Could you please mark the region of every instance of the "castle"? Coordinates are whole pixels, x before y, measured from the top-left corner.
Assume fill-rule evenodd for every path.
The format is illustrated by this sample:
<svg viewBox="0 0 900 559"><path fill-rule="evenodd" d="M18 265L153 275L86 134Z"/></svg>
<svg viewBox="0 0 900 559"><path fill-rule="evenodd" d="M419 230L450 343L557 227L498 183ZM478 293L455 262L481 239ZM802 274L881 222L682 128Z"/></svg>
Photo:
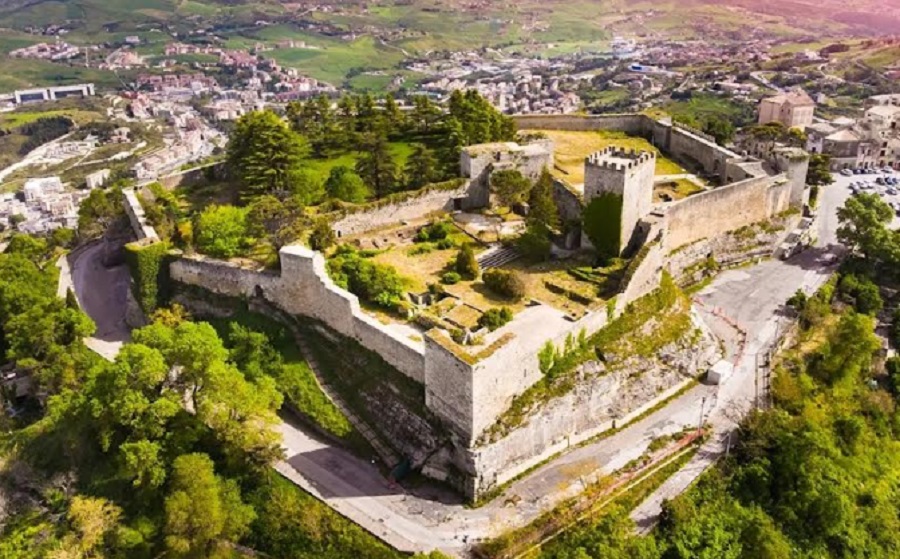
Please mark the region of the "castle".
<svg viewBox="0 0 900 559"><path fill-rule="evenodd" d="M574 317L542 303L529 305L504 326L487 334L477 349L457 345L446 331L435 327L416 340L393 331L361 309L357 297L336 286L326 274L324 256L301 246L281 248L279 272L248 270L235 264L198 257L180 257L171 262L168 272L175 284L195 286L223 296L264 299L287 314L314 318L334 333L357 341L420 386L424 415L410 412L403 419L383 421L383 434L426 475L448 481L470 498L477 498L560 451L611 426L597 411L556 405L536 421L527 423L495 441L484 435L517 397L542 378L538 354L548 342L560 347L575 335L596 333L625 311L628 305L658 288L664 270L676 277L711 254L732 231L770 219L804 203L807 159L797 155L767 162L743 158L696 131L636 114L609 117L541 116L518 118L519 127L528 129L617 130L647 138L664 153L711 176L720 186L661 207L652 203L656 154L608 148L586 158L583 194L557 179L553 193L563 219L584 220L580 244L600 244L615 255L636 254L627 271L627 282L608 306ZM360 214L349 214L332 224L338 236L373 229L428 213L483 207L489 203L489 175L499 169L514 168L533 178L553 162L552 142L542 140L525 145L510 143L471 146L463 151L460 164L465 180L453 188L437 189ZM624 413L636 413L676 388L673 381L656 388ZM588 216L593 210L610 220L599 233L590 231ZM421 426L416 434L395 435L396 424L411 422ZM590 397L616 399L614 387L608 386ZM128 212L146 237L140 217Z"/></svg>

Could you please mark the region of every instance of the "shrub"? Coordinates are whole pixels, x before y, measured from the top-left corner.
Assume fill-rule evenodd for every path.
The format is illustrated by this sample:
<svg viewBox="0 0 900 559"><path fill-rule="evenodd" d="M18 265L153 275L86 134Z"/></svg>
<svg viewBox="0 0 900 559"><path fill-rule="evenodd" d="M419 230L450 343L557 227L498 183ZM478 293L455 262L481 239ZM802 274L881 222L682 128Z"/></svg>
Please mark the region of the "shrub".
<svg viewBox="0 0 900 559"><path fill-rule="evenodd" d="M500 308L492 308L485 312L478 320L478 326L487 328L490 331L495 331L512 320L513 314L511 310L507 307Z"/></svg>
<svg viewBox="0 0 900 559"><path fill-rule="evenodd" d="M444 274L441 279L441 283L448 285L453 285L458 283L462 279L459 273L452 271Z"/></svg>
<svg viewBox="0 0 900 559"><path fill-rule="evenodd" d="M846 274L841 277L838 285L838 289L842 298L853 304L856 310L860 313L874 316L883 308L883 303L878 286L865 276L860 276L853 274Z"/></svg>
<svg viewBox="0 0 900 559"><path fill-rule="evenodd" d="M500 296L515 300L522 299L526 294L526 287L525 282L521 274L517 272L499 269L491 269L483 273L483 280L486 286L492 291Z"/></svg>
<svg viewBox="0 0 900 559"><path fill-rule="evenodd" d="M326 250L335 244L335 235L328 220L324 218L320 218L316 222L309 239L309 245L313 250L322 251Z"/></svg>
<svg viewBox="0 0 900 559"><path fill-rule="evenodd" d="M416 236L416 242L433 242L447 239L452 230L452 225L446 221L440 221L428 225L419 230Z"/></svg>
<svg viewBox="0 0 900 559"><path fill-rule="evenodd" d="M435 248L442 250L450 249L456 247L457 243L453 239L449 238L445 238L438 241L434 244Z"/></svg>
<svg viewBox="0 0 900 559"><path fill-rule="evenodd" d="M584 211L583 224L585 234L590 240L599 255L604 259L618 256L621 252L623 239L621 239L621 218L623 203L622 197L613 193L605 193L593 199Z"/></svg>
<svg viewBox="0 0 900 559"><path fill-rule="evenodd" d="M456 271L460 277L470 280L476 279L480 272L480 268L471 245L467 244L461 248L456 257L454 266Z"/></svg>
<svg viewBox="0 0 900 559"><path fill-rule="evenodd" d="M244 209L228 205L211 205L198 216L194 227L196 244L199 251L214 257L223 258L231 258L241 253L252 241L248 236L247 213Z"/></svg>
<svg viewBox="0 0 900 559"><path fill-rule="evenodd" d="M393 267L377 263L362 257L356 250L349 247L341 247L337 254L328 263L328 271L335 283L366 301L394 310L398 301L402 299L404 288L404 280Z"/></svg>

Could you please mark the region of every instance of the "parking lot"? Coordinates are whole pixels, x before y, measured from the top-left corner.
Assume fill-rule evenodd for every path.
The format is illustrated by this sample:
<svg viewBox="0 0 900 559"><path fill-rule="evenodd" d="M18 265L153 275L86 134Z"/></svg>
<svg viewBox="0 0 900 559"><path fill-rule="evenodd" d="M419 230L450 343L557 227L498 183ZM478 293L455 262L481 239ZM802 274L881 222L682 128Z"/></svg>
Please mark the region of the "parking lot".
<svg viewBox="0 0 900 559"><path fill-rule="evenodd" d="M865 174L854 174L849 176L839 173L834 174L835 186L846 189L851 194L856 194L861 192L877 194L895 210L894 227L900 225L900 173L895 172L885 173L880 170L876 173L872 172Z"/></svg>

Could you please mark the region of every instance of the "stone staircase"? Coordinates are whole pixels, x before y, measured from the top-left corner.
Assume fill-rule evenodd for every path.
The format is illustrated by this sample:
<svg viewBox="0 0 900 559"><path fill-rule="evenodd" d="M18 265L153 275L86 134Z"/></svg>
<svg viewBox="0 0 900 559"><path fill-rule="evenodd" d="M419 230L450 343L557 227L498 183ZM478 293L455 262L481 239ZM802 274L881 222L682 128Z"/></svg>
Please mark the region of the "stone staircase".
<svg viewBox="0 0 900 559"><path fill-rule="evenodd" d="M482 270L500 267L521 257L521 253L513 247L505 247L501 245L497 245L488 249L477 257L478 264Z"/></svg>

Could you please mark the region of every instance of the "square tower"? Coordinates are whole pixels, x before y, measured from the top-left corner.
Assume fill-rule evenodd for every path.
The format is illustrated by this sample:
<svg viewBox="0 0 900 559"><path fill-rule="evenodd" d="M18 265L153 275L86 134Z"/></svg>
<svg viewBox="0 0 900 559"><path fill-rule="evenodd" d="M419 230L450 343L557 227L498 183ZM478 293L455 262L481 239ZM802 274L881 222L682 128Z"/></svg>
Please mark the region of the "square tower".
<svg viewBox="0 0 900 559"><path fill-rule="evenodd" d="M656 156L654 152L629 150L615 147L608 147L587 157L585 161L585 172L584 195L585 209L583 228L584 234L601 255L609 257L621 255L630 245L639 221L650 213L652 206Z"/></svg>

